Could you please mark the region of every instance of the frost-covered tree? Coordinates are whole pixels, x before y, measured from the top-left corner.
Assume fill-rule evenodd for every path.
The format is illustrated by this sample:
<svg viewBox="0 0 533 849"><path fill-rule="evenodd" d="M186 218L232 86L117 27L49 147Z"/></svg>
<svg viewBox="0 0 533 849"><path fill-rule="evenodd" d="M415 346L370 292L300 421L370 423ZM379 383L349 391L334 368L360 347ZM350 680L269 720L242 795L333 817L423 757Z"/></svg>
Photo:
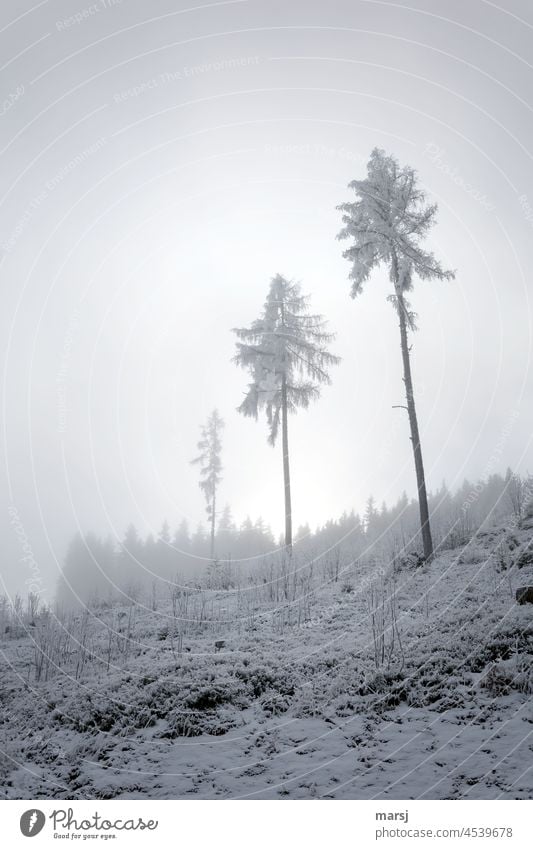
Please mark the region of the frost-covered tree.
<svg viewBox="0 0 533 849"><path fill-rule="evenodd" d="M103 541L90 531L86 536L77 534L71 542L69 546L57 585L56 598L60 605L70 609L111 598L116 579L116 556L112 540Z"/></svg>
<svg viewBox="0 0 533 849"><path fill-rule="evenodd" d="M226 504L223 510L218 523L216 541L217 539L217 552L225 559L230 559L235 545L236 529L229 504Z"/></svg>
<svg viewBox="0 0 533 849"><path fill-rule="evenodd" d="M344 226L338 235L338 239L350 239L352 243L342 254L351 262L352 298L358 296L373 270L383 263L388 267L393 292L388 298L398 314L406 398L416 473L424 558L431 559L433 551L423 460L416 412L411 371L408 332L416 329L415 318L405 294L412 290L414 274L423 280L454 278L454 272L443 269L432 253L425 251L421 243L434 223L437 209L437 204L427 204L425 195L418 185L416 173L411 167L401 167L395 158L376 148L372 152L367 168L367 179L352 181L348 186L355 191L356 201L340 204Z"/></svg>
<svg viewBox="0 0 533 849"><path fill-rule="evenodd" d="M165 520L159 533L156 545L156 560L151 570L159 577L164 579L168 579L172 578L176 570L176 553L173 547L171 539L170 528L167 520Z"/></svg>
<svg viewBox="0 0 533 849"><path fill-rule="evenodd" d="M143 565L144 557L144 543L141 539L134 525L130 523L128 527L118 555L119 577L121 588L127 597L131 597L136 596L145 579L146 575Z"/></svg>
<svg viewBox="0 0 533 849"><path fill-rule="evenodd" d="M172 544L173 549L180 555L187 555L190 550L190 546L191 542L187 520L183 519L174 534Z"/></svg>
<svg viewBox="0 0 533 849"><path fill-rule="evenodd" d="M370 495L367 500L365 510L364 521L365 529L367 533L372 533L375 527L376 521L378 517L378 512L375 503L374 497Z"/></svg>
<svg viewBox="0 0 533 849"><path fill-rule="evenodd" d="M205 496L207 513L210 524L210 558L214 559L215 553L216 505L218 487L221 481L222 465L221 459L222 445L221 437L224 426L224 422L215 408L207 420L206 425L201 428L201 437L197 445L200 454L191 462L200 466L200 481L199 485Z"/></svg>
<svg viewBox="0 0 533 849"><path fill-rule="evenodd" d="M326 323L323 317L309 313L309 297L302 294L300 285L278 274L272 278L261 316L248 328L234 330L239 340L234 362L248 370L252 379L244 399L238 409L243 415L257 418L260 409L265 409L269 431L269 443L275 445L281 425L285 503L285 544L289 554L292 549L292 516L289 457L288 416L300 407L307 408L310 402L319 396L319 385L331 383L327 369L339 362L339 358L328 352L327 347L335 335L325 331Z"/></svg>
<svg viewBox="0 0 533 849"><path fill-rule="evenodd" d="M524 485L522 479L509 468L506 471L505 481L506 493L516 519L520 520L522 519L524 504Z"/></svg>

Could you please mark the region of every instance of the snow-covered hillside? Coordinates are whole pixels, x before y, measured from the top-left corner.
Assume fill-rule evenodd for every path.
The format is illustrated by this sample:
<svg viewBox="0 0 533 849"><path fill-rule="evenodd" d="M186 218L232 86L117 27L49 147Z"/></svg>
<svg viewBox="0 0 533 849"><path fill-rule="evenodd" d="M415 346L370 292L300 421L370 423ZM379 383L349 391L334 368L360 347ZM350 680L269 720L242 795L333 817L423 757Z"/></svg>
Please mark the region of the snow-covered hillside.
<svg viewBox="0 0 533 849"><path fill-rule="evenodd" d="M36 619L26 633L2 635L1 764L2 795L6 798L392 798L525 798L533 795L533 605L515 603L516 588L533 582L533 529L530 525L484 530L465 547L440 553L429 567L406 561L389 570L371 559L342 567L338 575L324 563L295 564L295 573L269 575L267 568L256 581L227 591L192 589L172 606L102 609L62 624Z"/></svg>

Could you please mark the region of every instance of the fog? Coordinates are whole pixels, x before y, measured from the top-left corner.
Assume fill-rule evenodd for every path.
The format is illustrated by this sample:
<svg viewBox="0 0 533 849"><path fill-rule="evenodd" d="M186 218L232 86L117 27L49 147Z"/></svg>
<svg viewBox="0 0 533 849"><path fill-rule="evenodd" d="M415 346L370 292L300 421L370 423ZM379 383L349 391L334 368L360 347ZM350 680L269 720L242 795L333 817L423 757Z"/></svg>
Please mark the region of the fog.
<svg viewBox="0 0 533 849"><path fill-rule="evenodd" d="M530 51L533 20L528 2L387 2L270 2L250 0L184 6L166 0L22 3L7 0L0 11L2 188L0 207L2 308L0 314L2 365L2 585L11 594L37 575L43 593L51 597L68 542L77 529L121 539L130 521L143 533L158 533L164 518L175 528L185 517L193 528L206 517L204 501L193 465L200 426L215 406L226 421L220 503L229 503L237 521L262 516L278 536L283 524L281 448L267 445L267 425L238 415L247 377L231 361L236 349L232 328L251 324L262 307L270 278L278 272L298 281L337 335L331 349L343 358L318 402L290 419L294 523L315 526L352 508L362 510L368 494L388 503L416 488L404 402L397 318L386 298L391 286L384 271L372 275L359 299L349 299L349 266L335 237L342 223L336 206L352 196L346 184L363 176L370 151L377 145L416 169L429 198L439 203L438 223L428 241L445 266L457 270L455 282L415 282L412 304L419 316L419 330L411 339L414 380L429 489L480 478L509 466L522 474L533 471L530 272L532 261L533 195L530 140L533 136Z"/></svg>

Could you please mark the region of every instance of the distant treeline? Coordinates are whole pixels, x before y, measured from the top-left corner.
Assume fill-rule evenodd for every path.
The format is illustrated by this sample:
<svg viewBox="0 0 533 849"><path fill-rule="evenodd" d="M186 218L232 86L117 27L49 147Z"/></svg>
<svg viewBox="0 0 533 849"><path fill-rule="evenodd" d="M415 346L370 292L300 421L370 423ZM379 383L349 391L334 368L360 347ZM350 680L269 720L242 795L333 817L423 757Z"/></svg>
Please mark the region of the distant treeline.
<svg viewBox="0 0 533 849"><path fill-rule="evenodd" d="M269 527L260 519L254 522L249 517L237 527L227 506L217 522L214 559L210 557L211 543L209 532L201 525L191 534L184 520L173 534L168 523L164 523L158 536L141 537L134 526L130 525L122 542L103 540L94 534L77 535L70 544L57 588L57 603L69 607L95 602L113 602L167 595L176 583L194 583L229 588L247 579L252 570L263 567L268 560L285 556L283 539L276 540ZM421 546L418 503L404 494L394 506L377 505L372 497L368 499L363 516L351 511L313 531L307 526L300 526L295 536L293 559L295 564L326 556L338 563L373 557L389 560L419 551ZM466 481L453 495L445 484L429 498L436 548L452 548L468 541L480 527L511 517L517 522L533 492L530 478L524 479L508 470L505 476L494 474L476 484Z"/></svg>

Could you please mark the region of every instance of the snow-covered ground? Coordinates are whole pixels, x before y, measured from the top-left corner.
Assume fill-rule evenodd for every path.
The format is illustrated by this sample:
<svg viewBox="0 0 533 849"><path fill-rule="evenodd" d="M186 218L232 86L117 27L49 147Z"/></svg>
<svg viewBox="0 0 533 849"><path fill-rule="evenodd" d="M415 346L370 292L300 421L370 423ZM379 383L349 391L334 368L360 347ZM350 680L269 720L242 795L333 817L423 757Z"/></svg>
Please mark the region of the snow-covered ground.
<svg viewBox="0 0 533 849"><path fill-rule="evenodd" d="M39 640L37 623L28 635L5 638L0 645L2 661L0 772L3 798L288 798L393 798L530 798L533 794L533 605L515 603L515 588L533 583L533 529L507 527L483 532L465 548L442 552L429 567L406 563L384 574L371 559L342 571L337 580L327 581L318 567L296 566L306 577L290 602L263 602L269 581L232 590L201 592L203 616L180 643L167 634L172 610L161 602L156 610L138 609L130 638L131 648L120 657L108 651L111 613L115 624L127 620L127 610L97 613L108 625L90 620L86 645L100 658L79 667L79 655L64 658L61 669L35 680L34 642ZM226 640L223 649L214 648L218 639Z"/></svg>

